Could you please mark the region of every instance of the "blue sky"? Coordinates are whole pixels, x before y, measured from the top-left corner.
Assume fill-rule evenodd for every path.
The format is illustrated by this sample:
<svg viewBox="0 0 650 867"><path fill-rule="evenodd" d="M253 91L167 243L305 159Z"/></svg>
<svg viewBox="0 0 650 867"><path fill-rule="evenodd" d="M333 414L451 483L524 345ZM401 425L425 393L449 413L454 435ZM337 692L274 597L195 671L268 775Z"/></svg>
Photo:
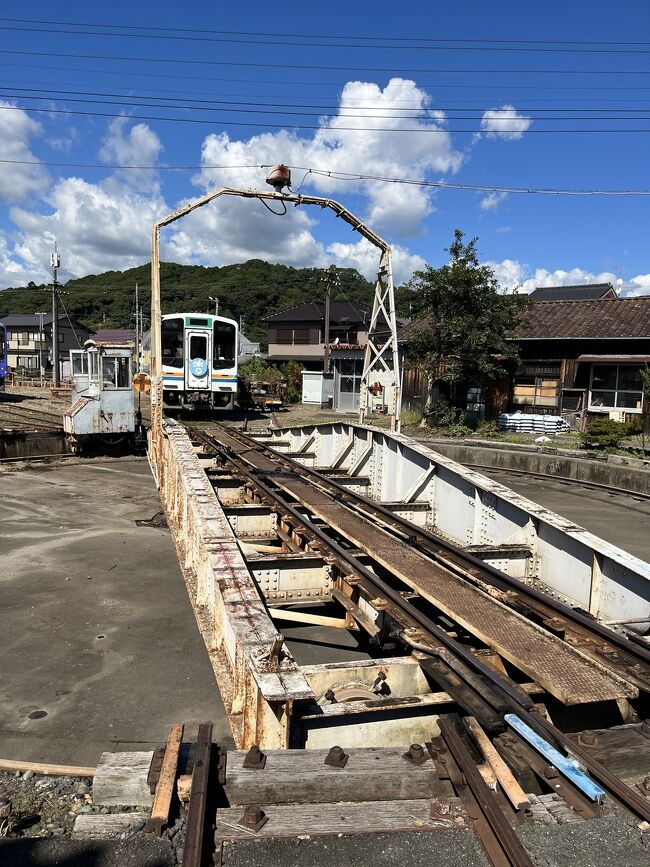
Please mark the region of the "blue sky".
<svg viewBox="0 0 650 867"><path fill-rule="evenodd" d="M244 5L156 2L97 4L4 1L0 29L2 75L0 100L0 270L0 288L45 280L54 237L63 259L62 278L133 266L148 260L151 222L216 185L265 187L263 164L285 161L294 167L294 188L308 169L474 186L586 190L650 190L650 6L647 2L495 3L285 3L279 8L255 2ZM649 196L568 196L443 189L308 174L301 191L338 198L394 245L396 279L401 282L425 262L441 264L455 227L478 237L481 258L491 263L504 288L622 279L624 294L650 293ZM299 266L336 264L356 267L369 277L376 266L374 253L330 216L300 208L279 219L255 202L221 201L166 231L162 255L168 260L219 265L257 257Z"/></svg>

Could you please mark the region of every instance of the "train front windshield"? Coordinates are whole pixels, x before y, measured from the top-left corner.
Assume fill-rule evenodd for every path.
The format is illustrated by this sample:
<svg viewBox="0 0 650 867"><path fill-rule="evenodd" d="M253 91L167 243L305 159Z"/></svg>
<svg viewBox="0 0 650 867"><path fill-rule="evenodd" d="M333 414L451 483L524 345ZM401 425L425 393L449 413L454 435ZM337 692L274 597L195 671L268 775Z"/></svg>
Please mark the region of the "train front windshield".
<svg viewBox="0 0 650 867"><path fill-rule="evenodd" d="M182 317L167 319L162 321L162 365L183 369L184 360L183 353L184 329L184 322Z"/></svg>
<svg viewBox="0 0 650 867"><path fill-rule="evenodd" d="M224 369L229 369L235 367L237 351L236 342L236 325L226 322L215 321L213 328L213 369L217 370Z"/></svg>

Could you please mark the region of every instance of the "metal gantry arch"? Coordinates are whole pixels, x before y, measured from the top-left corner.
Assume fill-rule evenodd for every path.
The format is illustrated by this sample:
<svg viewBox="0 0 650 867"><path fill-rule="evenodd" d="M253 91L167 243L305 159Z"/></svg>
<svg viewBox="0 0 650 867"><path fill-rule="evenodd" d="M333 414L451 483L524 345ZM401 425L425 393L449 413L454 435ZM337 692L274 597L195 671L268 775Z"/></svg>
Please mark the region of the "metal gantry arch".
<svg viewBox="0 0 650 867"><path fill-rule="evenodd" d="M154 439L159 435L162 419L161 320L160 297L160 229L222 196L233 196L301 205L312 205L329 209L381 251L365 354L360 390L359 421L363 420L378 405L390 416L392 430L399 430L401 400L399 363L392 268L392 257L390 245L375 233L350 211L338 202L330 198L224 187L217 189L171 213L154 223L152 230L151 289L151 371L152 435Z"/></svg>

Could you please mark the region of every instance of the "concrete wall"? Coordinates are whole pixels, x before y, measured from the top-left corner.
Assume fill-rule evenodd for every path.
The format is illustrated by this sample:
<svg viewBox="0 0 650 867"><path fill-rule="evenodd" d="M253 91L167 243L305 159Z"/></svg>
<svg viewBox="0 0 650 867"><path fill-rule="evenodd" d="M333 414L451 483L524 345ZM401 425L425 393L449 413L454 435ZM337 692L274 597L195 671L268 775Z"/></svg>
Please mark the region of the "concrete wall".
<svg viewBox="0 0 650 867"><path fill-rule="evenodd" d="M513 444L490 444L483 442L454 441L449 439L438 439L429 441L438 452L460 463L468 465L482 465L496 468L513 469L605 485L634 493L650 493L650 461L643 461L612 455L579 455L572 451L557 449L544 449L533 446L517 446Z"/></svg>

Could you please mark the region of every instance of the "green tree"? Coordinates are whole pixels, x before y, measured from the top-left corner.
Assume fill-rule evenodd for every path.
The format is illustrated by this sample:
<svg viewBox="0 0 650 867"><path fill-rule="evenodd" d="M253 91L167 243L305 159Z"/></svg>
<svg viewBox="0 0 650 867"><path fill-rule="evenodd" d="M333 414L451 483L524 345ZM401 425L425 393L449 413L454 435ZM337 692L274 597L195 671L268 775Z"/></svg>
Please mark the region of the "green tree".
<svg viewBox="0 0 650 867"><path fill-rule="evenodd" d="M449 249L450 261L438 269L428 266L415 273L408 285L413 297L413 312L416 319L410 330L408 349L409 356L425 366L429 374L430 394L437 391L437 399L448 403L457 397L457 383L470 381L478 384L502 371L501 359L516 359L518 346L507 338L521 312L532 302L524 295L500 293L498 283L491 268L479 262L475 238L464 244L464 233L457 229Z"/></svg>

